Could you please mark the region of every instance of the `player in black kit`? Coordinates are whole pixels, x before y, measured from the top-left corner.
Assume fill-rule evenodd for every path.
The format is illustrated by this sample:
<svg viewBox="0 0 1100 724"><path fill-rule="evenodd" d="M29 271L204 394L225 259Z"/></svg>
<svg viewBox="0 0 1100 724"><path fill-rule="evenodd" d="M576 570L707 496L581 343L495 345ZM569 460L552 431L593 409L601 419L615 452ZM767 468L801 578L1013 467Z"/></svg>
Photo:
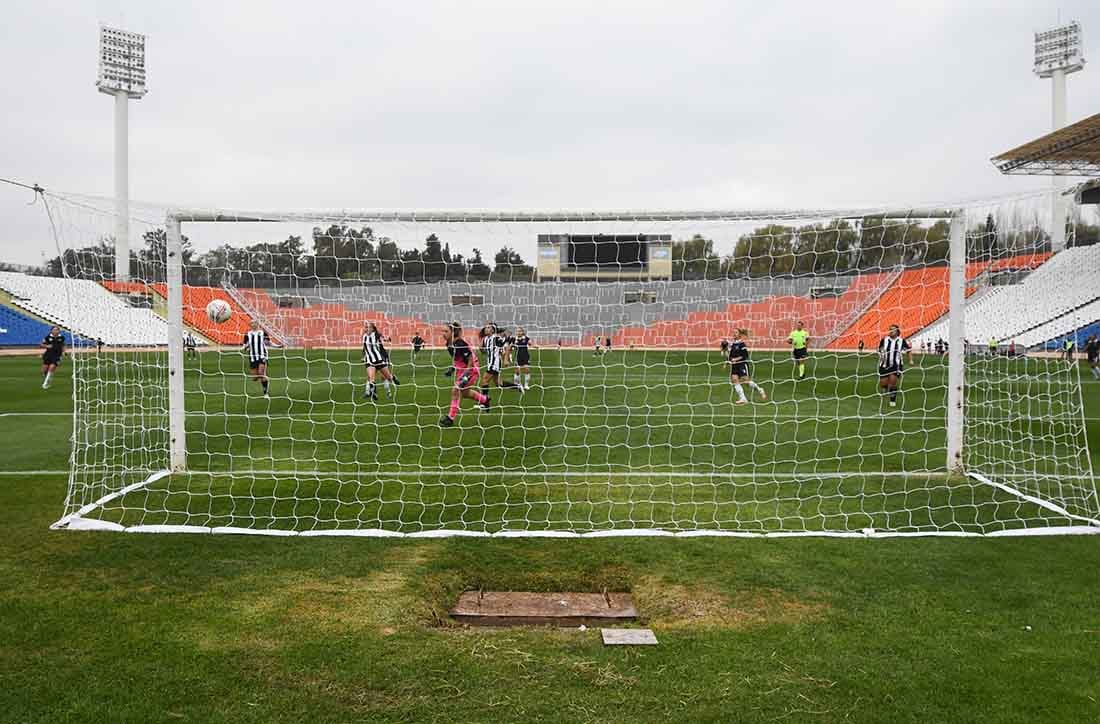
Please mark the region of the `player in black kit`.
<svg viewBox="0 0 1100 724"><path fill-rule="evenodd" d="M523 327L518 327L516 335L512 340L512 345L515 351L515 382L522 391L531 390L530 355L531 341Z"/></svg>
<svg viewBox="0 0 1100 724"><path fill-rule="evenodd" d="M1100 340L1094 335L1087 338L1084 348L1090 369L1092 374L1095 379L1100 379Z"/></svg>
<svg viewBox="0 0 1100 724"><path fill-rule="evenodd" d="M42 356L42 373L44 378L41 389L48 389L53 375L61 361L65 350L65 340L60 328L55 325L50 330L41 343L45 350Z"/></svg>
<svg viewBox="0 0 1100 724"><path fill-rule="evenodd" d="M743 390L742 383L746 384L760 395L761 401L767 401L768 397L762 387L752 381L749 371L749 351L745 341L749 334L746 328L738 328L734 332L732 341L728 344L728 362L730 366L730 378L738 397L735 404L740 405L747 404L748 401Z"/></svg>

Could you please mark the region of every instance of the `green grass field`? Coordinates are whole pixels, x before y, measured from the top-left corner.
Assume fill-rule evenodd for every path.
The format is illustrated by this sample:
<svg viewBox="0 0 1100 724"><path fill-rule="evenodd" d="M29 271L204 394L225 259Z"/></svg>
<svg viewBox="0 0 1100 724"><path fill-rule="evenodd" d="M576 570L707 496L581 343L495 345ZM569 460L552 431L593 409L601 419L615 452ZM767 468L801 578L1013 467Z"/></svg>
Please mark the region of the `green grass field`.
<svg viewBox="0 0 1100 724"><path fill-rule="evenodd" d="M339 539L89 533L49 530L63 506L70 455L71 365L47 393L39 389L34 358L0 358L1 514L6 525L0 646L0 721L914 721L1090 721L1100 717L1100 680L1097 673L1100 537L845 540L827 539ZM362 402L361 368L349 354L327 353L272 361L274 399L267 403L244 380L239 355L204 354L187 376L191 473L123 497L101 515L130 524L183 522L311 529L360 524L409 531L445 526L492 531L529 527L598 529L623 520L673 529L717 525L757 530L948 526L994 530L1020 520L1051 522L1045 510L966 482L942 477L944 369L929 359L907 374L901 410L879 414L872 358L821 356L811 394L790 379L789 362L761 354L756 373L775 402L735 408L721 365L702 365L707 356L643 352L600 360L578 351L542 361L546 371L520 405L515 391L495 393L496 409L479 415L466 401L456 430L437 428L448 383L428 359L393 358L404 383L396 401ZM653 649L605 649L594 631L472 631L449 624L445 611L463 589L631 591L661 643ZM120 444L155 464L165 421L152 394L144 406L105 404L84 434L94 462ZM1040 435L1032 454L1062 434L1061 397L1046 395L1047 422L1017 406L988 423ZM1028 370L1007 363L985 370L1009 390ZM124 379L131 356L97 367L103 381ZM1084 383L1087 411L1100 402L1100 384ZM445 473L480 465L498 468L481 476ZM1090 449L1100 450L1099 426L1089 421ZM890 473L927 469L915 479ZM589 470L581 481L560 473ZM883 475L844 476L863 468Z"/></svg>

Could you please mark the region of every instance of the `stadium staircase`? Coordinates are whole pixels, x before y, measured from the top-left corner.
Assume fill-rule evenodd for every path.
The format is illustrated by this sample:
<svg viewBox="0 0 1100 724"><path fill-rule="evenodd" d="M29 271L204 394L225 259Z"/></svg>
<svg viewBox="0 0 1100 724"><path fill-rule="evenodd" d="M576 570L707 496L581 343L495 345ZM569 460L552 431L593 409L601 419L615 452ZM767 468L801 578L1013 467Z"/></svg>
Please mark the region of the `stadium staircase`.
<svg viewBox="0 0 1100 724"><path fill-rule="evenodd" d="M867 348L874 348L892 324L898 324L904 333L920 343L941 336L946 339L946 315L949 304L949 269L946 265L905 270L865 313L829 346L833 349L856 349L861 341ZM975 262L967 265L966 276L968 282L992 271L1004 271L1014 269L1029 269L1043 264L1049 255L1029 254L991 262ZM938 327L937 320L942 320L943 329L930 334L928 330ZM974 289L968 286L967 293L973 293Z"/></svg>

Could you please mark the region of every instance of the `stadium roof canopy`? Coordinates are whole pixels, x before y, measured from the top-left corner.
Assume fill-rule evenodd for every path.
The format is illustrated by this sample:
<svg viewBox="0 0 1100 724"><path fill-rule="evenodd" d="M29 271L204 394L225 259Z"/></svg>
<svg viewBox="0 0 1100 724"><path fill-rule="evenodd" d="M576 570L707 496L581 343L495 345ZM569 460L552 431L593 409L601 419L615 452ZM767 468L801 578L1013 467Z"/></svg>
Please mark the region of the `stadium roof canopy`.
<svg viewBox="0 0 1100 724"><path fill-rule="evenodd" d="M993 163L1002 173L1018 175L1058 175L1100 177L1100 113L991 158Z"/></svg>

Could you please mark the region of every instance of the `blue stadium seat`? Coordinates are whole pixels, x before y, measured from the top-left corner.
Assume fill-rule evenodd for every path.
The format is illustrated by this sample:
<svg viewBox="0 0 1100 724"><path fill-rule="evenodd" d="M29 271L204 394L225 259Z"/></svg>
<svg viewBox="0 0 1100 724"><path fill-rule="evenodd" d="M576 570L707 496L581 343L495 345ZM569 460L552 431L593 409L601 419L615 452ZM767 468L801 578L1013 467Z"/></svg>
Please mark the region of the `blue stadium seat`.
<svg viewBox="0 0 1100 724"><path fill-rule="evenodd" d="M9 307L0 305L0 346L8 347L15 346L38 346L49 332L50 325L31 318ZM69 347L74 345L73 337L70 332L63 330L63 334ZM87 340L78 339L76 344L81 345L95 344Z"/></svg>
<svg viewBox="0 0 1100 724"><path fill-rule="evenodd" d="M1079 352L1083 350L1085 342L1090 336L1096 336L1100 339L1100 320L1078 329L1072 333L1058 337L1045 343L1044 348L1047 350L1061 350L1065 339L1073 337L1076 341L1076 350Z"/></svg>

